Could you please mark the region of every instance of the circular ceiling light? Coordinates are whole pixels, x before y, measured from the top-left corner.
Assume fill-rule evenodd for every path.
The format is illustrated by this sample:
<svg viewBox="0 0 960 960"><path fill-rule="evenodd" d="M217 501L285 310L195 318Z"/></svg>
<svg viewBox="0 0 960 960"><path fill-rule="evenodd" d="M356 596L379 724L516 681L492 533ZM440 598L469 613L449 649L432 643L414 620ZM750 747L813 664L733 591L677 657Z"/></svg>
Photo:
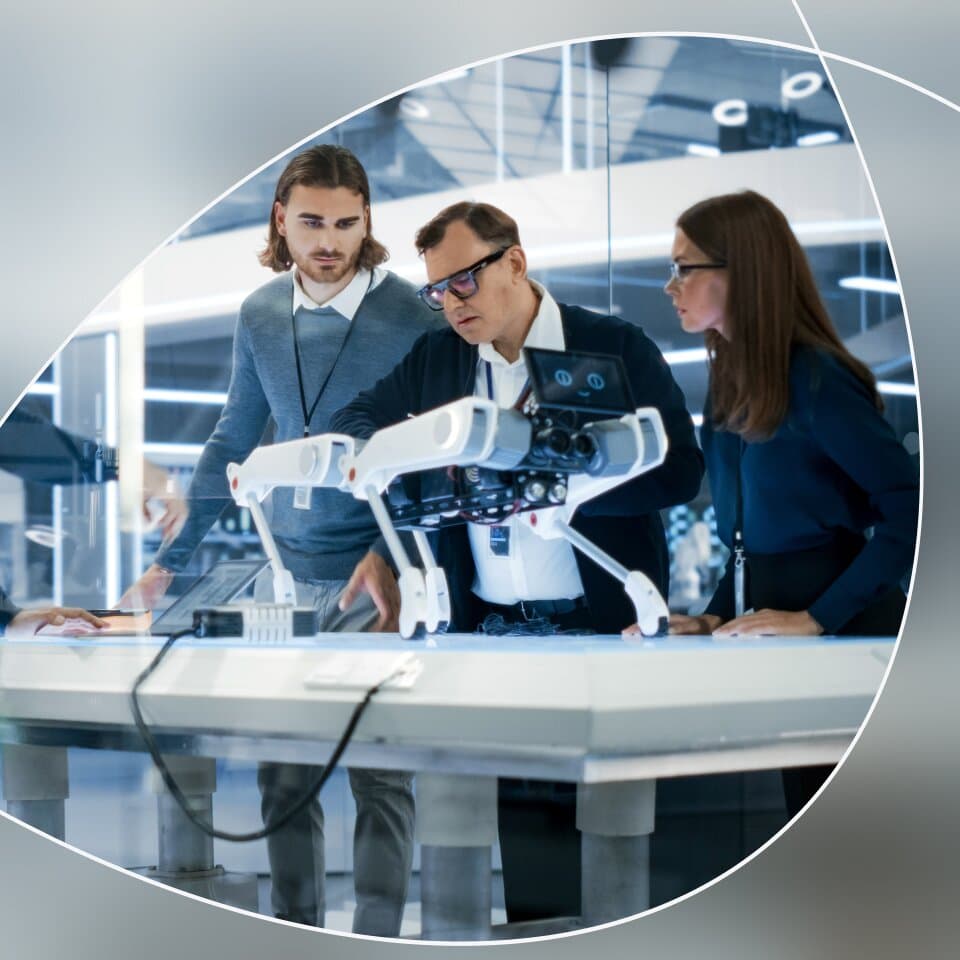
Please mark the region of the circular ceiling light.
<svg viewBox="0 0 960 960"><path fill-rule="evenodd" d="M405 96L400 103L400 112L410 119L423 120L430 118L430 113L429 109L425 103L418 99Z"/></svg>
<svg viewBox="0 0 960 960"><path fill-rule="evenodd" d="M784 98L795 100L807 98L821 89L824 82L822 75L814 71L805 71L794 74L783 81L781 91Z"/></svg>
<svg viewBox="0 0 960 960"><path fill-rule="evenodd" d="M28 527L24 532L24 536L31 542L45 548L52 549L64 541L65 537L63 533L56 530L51 526L43 524L38 524Z"/></svg>
<svg viewBox="0 0 960 960"><path fill-rule="evenodd" d="M718 102L712 110L712 116L719 125L730 127L742 126L746 124L748 107L745 100L738 98L734 98Z"/></svg>

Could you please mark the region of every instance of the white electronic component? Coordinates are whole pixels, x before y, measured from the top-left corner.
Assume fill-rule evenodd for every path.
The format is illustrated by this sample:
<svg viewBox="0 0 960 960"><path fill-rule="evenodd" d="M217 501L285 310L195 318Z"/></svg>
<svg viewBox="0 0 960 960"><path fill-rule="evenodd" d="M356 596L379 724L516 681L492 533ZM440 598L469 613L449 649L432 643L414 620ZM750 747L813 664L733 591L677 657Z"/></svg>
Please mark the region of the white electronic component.
<svg viewBox="0 0 960 960"><path fill-rule="evenodd" d="M443 570L436 564L425 535L415 535L424 570L412 565L381 497L388 485L400 475L440 467L477 467L500 471L518 469L534 443L528 419L518 411L501 409L487 398L466 397L376 432L364 445L345 435L327 434L256 449L242 465L230 464L227 471L231 493L238 504L248 506L273 569L275 602L293 605L296 594L291 574L285 570L259 503L274 486L335 487L368 501L399 573L401 637L410 638L421 625L429 633L450 621L450 600ZM536 535L548 539L562 537L623 583L645 636L665 631L669 609L651 581L639 571L629 571L569 526L580 505L662 464L669 444L659 412L654 408L638 408L634 413L586 424L581 428L596 455L587 470L569 471L564 502L537 507Z"/></svg>
<svg viewBox="0 0 960 960"><path fill-rule="evenodd" d="M212 638L238 640L253 644L284 644L296 637L314 637L318 629L318 612L312 607L297 608L290 604L266 603L243 603L199 609L194 613L194 624L196 636L202 639Z"/></svg>
<svg viewBox="0 0 960 960"><path fill-rule="evenodd" d="M379 431L373 435L356 455L346 452L339 462L347 487L359 499L367 499L369 490L373 488L379 496L396 477L402 474L431 468L482 463L495 449L499 409L491 400L477 397L468 397L442 406Z"/></svg>
<svg viewBox="0 0 960 960"><path fill-rule="evenodd" d="M637 409L633 414L587 426L604 447L602 451L606 465L600 475L574 474L569 478L565 504L538 511L537 535L546 540L567 535L563 528L555 525L568 523L581 505L636 477L661 465L667 453L668 441L659 411L650 407Z"/></svg>
<svg viewBox="0 0 960 960"><path fill-rule="evenodd" d="M231 494L238 504L246 505L251 494L261 502L275 486L330 487L341 486L342 478L339 472L339 463L344 456L354 456L355 440L347 435L325 434L287 442L258 447L247 458L242 465L232 463L227 466L227 476Z"/></svg>
<svg viewBox="0 0 960 960"><path fill-rule="evenodd" d="M355 440L347 435L327 434L256 448L241 465L228 463L227 474L229 489L236 503L249 509L273 572L275 603L296 605L296 591L292 574L285 569L261 508L260 503L276 485L295 486L301 491L313 487L344 487L338 465L344 456L353 456Z"/></svg>

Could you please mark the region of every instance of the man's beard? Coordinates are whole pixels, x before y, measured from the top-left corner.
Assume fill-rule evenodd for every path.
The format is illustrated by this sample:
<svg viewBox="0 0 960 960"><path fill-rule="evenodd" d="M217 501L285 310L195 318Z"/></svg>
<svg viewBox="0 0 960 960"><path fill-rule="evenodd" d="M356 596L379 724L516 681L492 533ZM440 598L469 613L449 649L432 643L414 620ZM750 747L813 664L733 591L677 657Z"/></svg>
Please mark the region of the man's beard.
<svg viewBox="0 0 960 960"><path fill-rule="evenodd" d="M352 272L356 270L360 257L362 246L349 259L343 258L329 264L320 264L311 257L307 257L302 261L295 261L298 270L312 281L325 284L336 283ZM336 249L331 251L318 251L313 255L326 254L342 257L342 253Z"/></svg>

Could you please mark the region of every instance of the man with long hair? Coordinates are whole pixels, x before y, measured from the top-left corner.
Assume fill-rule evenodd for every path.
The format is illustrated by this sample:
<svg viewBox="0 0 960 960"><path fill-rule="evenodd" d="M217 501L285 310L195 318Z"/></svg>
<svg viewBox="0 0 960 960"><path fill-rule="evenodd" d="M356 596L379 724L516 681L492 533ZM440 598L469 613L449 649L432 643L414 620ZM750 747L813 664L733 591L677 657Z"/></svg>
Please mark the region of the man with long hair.
<svg viewBox="0 0 960 960"><path fill-rule="evenodd" d="M234 342L232 375L227 400L215 429L204 448L188 492L190 517L180 536L160 550L154 562L127 596L152 608L230 500L225 470L229 462L242 462L259 443L270 418L275 422L277 443L325 431L330 415L354 395L358 385L371 384L390 370L420 334L437 325L410 284L380 267L389 254L372 234L368 177L358 159L344 147L321 145L294 156L278 180L262 264L281 274L249 295L241 306ZM272 528L283 562L297 579L297 603L318 608L322 631L396 630L400 596L369 506L334 489L295 491L281 488L273 492ZM398 935L412 859L414 812L411 775L401 772L353 769L348 772L358 811L354 842L355 932L383 936ZM323 811L316 801L286 827L267 838L272 875L272 905L277 916L307 924L324 925ZM288 764L262 764L258 776L265 824L280 817L317 778L318 768ZM258 583L258 597L269 598L269 583Z"/></svg>

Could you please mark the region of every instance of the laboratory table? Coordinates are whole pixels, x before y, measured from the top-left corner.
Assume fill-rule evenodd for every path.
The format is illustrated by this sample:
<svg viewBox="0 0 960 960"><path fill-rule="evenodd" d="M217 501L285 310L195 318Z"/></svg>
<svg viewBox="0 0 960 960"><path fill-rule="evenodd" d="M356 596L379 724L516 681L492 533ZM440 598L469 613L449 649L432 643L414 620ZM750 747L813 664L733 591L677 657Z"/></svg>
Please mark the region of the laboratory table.
<svg viewBox="0 0 960 960"><path fill-rule="evenodd" d="M348 766L416 770L424 936L433 939L484 938L490 930L490 849L496 838L496 778L500 776L577 782L577 821L583 844L583 924L634 914L648 906L647 861L657 778L836 763L848 748L882 683L895 643L889 638L682 638L437 636L408 642L392 635L336 634L275 645L182 638L141 691L143 713L197 811L211 816L216 757L321 764L329 757L356 704L369 687L393 675L371 701L341 762ZM130 688L163 639L142 636L80 639L38 637L23 641L0 640L0 738L4 745L4 792L10 812L53 835L63 836L63 802L69 791L65 747L144 750L129 709ZM212 845L184 817L161 785L158 878L213 874Z"/></svg>

